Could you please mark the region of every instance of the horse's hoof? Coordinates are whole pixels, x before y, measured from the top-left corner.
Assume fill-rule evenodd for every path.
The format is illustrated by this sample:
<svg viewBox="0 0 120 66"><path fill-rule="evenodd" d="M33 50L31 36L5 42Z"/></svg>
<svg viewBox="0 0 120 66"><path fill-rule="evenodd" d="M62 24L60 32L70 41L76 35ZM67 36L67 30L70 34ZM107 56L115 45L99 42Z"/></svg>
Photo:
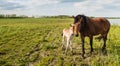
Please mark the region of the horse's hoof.
<svg viewBox="0 0 120 66"><path fill-rule="evenodd" d="M102 55L107 55L107 50L102 50Z"/></svg>
<svg viewBox="0 0 120 66"><path fill-rule="evenodd" d="M74 55L73 51L71 51L71 55Z"/></svg>
<svg viewBox="0 0 120 66"><path fill-rule="evenodd" d="M92 49L90 52L91 56L94 51Z"/></svg>
<svg viewBox="0 0 120 66"><path fill-rule="evenodd" d="M94 51L90 51L90 54L94 53L92 52Z"/></svg>
<svg viewBox="0 0 120 66"><path fill-rule="evenodd" d="M82 55L82 59L85 59L84 55L83 57Z"/></svg>
<svg viewBox="0 0 120 66"><path fill-rule="evenodd" d="M90 52L89 56L92 56L92 53Z"/></svg>
<svg viewBox="0 0 120 66"><path fill-rule="evenodd" d="M84 53L83 55L82 53L82 58L85 59Z"/></svg>

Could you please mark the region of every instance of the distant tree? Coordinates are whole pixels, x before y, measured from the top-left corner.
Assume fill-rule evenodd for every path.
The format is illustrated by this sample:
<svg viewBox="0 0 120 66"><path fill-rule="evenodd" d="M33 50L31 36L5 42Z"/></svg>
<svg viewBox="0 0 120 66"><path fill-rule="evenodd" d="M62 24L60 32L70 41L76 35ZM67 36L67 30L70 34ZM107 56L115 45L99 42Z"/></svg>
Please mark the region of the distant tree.
<svg viewBox="0 0 120 66"><path fill-rule="evenodd" d="M28 16L24 15L17 16L16 14L0 14L0 18L28 18Z"/></svg>
<svg viewBox="0 0 120 66"><path fill-rule="evenodd" d="M15 15L17 14L13 14L9 17L14 18L18 17Z"/></svg>
<svg viewBox="0 0 120 66"><path fill-rule="evenodd" d="M2 14L0 14L0 18L4 18L5 16Z"/></svg>
<svg viewBox="0 0 120 66"><path fill-rule="evenodd" d="M91 16L91 18L94 18L94 16Z"/></svg>

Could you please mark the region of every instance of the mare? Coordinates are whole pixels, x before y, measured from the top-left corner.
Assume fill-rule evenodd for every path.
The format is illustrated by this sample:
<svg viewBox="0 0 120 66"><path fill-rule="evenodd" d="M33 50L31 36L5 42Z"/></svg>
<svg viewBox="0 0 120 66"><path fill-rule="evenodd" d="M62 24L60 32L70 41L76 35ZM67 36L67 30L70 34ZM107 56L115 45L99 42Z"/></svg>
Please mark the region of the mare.
<svg viewBox="0 0 120 66"><path fill-rule="evenodd" d="M97 35L101 35L97 38L99 39L103 39L104 43L102 47L102 52L104 52L106 48L106 45L107 35L110 29L110 22L105 18L101 17L91 18L84 15L78 15L74 17L73 15L74 21L74 30L73 28L74 32L74 35L77 37L79 33L80 33L82 44L82 57L85 58L84 56L85 52L84 47L84 40L86 36L89 37L90 41L90 44L91 48L90 52L92 55L93 49L92 45L93 43L93 36Z"/></svg>

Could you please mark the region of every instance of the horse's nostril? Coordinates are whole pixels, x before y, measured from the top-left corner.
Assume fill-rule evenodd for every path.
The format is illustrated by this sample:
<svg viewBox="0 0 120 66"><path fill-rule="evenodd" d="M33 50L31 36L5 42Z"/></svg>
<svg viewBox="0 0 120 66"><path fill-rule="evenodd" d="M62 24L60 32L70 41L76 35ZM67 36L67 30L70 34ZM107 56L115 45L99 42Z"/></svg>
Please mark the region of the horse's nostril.
<svg viewBox="0 0 120 66"><path fill-rule="evenodd" d="M73 33L72 36L74 35Z"/></svg>
<svg viewBox="0 0 120 66"><path fill-rule="evenodd" d="M78 37L78 34L75 36Z"/></svg>

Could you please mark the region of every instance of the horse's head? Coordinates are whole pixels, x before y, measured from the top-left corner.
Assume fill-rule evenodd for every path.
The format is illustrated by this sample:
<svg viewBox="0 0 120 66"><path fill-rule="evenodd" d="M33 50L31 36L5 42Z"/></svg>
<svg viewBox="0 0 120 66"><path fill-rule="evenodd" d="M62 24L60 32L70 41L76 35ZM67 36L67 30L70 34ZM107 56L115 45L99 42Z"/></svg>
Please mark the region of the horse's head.
<svg viewBox="0 0 120 66"><path fill-rule="evenodd" d="M73 15L74 20L74 24L80 22L80 23L84 21L85 17L84 15L77 15L75 18Z"/></svg>
<svg viewBox="0 0 120 66"><path fill-rule="evenodd" d="M77 37L79 32L83 30L86 23L86 17L83 15L77 15L75 18L73 15L74 21L74 30L73 28L74 32L74 33L76 36Z"/></svg>
<svg viewBox="0 0 120 66"><path fill-rule="evenodd" d="M79 30L80 22L76 23L75 23L73 27L73 31L75 36L78 37L79 33Z"/></svg>

